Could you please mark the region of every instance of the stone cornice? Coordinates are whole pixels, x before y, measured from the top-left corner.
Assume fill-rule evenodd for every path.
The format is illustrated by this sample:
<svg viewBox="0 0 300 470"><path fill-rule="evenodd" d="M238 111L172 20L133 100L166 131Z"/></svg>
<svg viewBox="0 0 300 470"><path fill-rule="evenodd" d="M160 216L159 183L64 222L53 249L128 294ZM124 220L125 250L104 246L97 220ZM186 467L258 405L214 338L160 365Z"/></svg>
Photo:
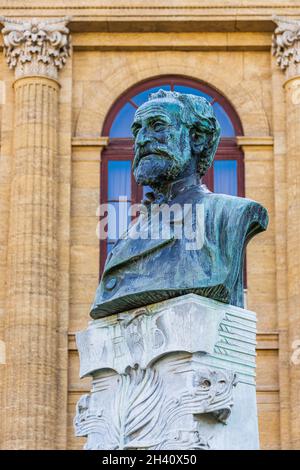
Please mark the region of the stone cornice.
<svg viewBox="0 0 300 470"><path fill-rule="evenodd" d="M78 136L72 138L72 147L105 147L107 146L109 141L109 137L82 137Z"/></svg>
<svg viewBox="0 0 300 470"><path fill-rule="evenodd" d="M2 31L4 46L4 52L9 68L14 69L16 79L29 76L43 76L57 80L58 70L62 68L66 62L67 58L70 54L70 39L69 30L66 25L71 19L67 17L62 18L45 20L36 18L25 20L6 18L1 18L0 20L4 25Z"/></svg>
<svg viewBox="0 0 300 470"><path fill-rule="evenodd" d="M182 31L188 32L201 31L238 32L273 32L274 25L272 14L298 17L300 8L300 0L293 0L293 2L282 2L282 0L255 0L255 4L238 0L187 0L167 0L163 2L159 0L101 0L52 0L51 5L37 0L32 0L27 4L19 0L4 1L0 0L0 8L7 16L26 17L36 16L41 17L72 15L72 20L69 27L71 32L151 32L155 26L155 31L177 32Z"/></svg>
<svg viewBox="0 0 300 470"><path fill-rule="evenodd" d="M169 49L183 51L213 51L231 51L250 50L269 51L271 46L271 32L265 32L242 33L236 32L173 32L124 33L90 32L81 32L72 34L73 51L91 50L96 51L127 50L131 51L136 50L146 50L155 51Z"/></svg>
<svg viewBox="0 0 300 470"><path fill-rule="evenodd" d="M272 51L277 60L277 63L282 70L286 70L290 67L300 63L300 19L289 19L277 17L274 17L274 22L278 25L274 32L273 37Z"/></svg>
<svg viewBox="0 0 300 470"><path fill-rule="evenodd" d="M242 148L249 147L256 147L260 148L265 149L266 145L268 147L272 147L273 145L273 137L271 136L239 136L238 135L237 140L238 145L244 147Z"/></svg>
<svg viewBox="0 0 300 470"><path fill-rule="evenodd" d="M199 0L166 0L163 2L160 0L113 0L89 0L88 3L84 0L52 0L50 4L45 3L41 4L40 0L33 0L27 5L21 0L11 0L8 5L7 0L0 0L0 8L8 10L31 10L80 9L113 10L111 11L126 10L138 10L142 9L157 10L177 10L181 11L192 10L228 10L236 14L245 11L253 14L257 11L263 10L282 11L293 11L300 7L300 0L294 0L285 3L280 0L255 0L251 2L242 2L239 0L202 0L200 3Z"/></svg>
<svg viewBox="0 0 300 470"><path fill-rule="evenodd" d="M250 32L246 33L236 32L149 32L134 32L92 32L74 32L72 35L72 50L75 51L137 51L141 50L153 51L157 51L169 49L181 51L251 51L269 51L271 47L271 32ZM3 50L3 41L0 34L0 50Z"/></svg>

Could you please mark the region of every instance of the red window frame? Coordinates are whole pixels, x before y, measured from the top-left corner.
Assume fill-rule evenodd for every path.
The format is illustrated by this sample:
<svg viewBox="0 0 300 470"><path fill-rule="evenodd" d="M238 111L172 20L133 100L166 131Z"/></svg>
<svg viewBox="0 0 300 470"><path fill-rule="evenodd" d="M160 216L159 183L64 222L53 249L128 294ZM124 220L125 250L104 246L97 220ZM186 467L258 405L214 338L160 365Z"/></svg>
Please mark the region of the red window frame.
<svg viewBox="0 0 300 470"><path fill-rule="evenodd" d="M105 120L102 131L102 136L108 136L112 125L118 113L128 101L132 103L131 98L140 93L150 88L162 86L167 84L171 86L172 91L175 85L180 85L195 88L200 90L212 97L212 102L217 101L224 109L230 118L235 131L236 136L243 135L242 125L237 113L229 101L216 90L202 81L176 75L168 76L153 77L153 79L145 80L126 90L111 107ZM111 160L132 160L134 155L133 148L133 140L129 138L110 138L108 146L102 152L100 168L100 203L107 203L108 193L108 162ZM237 182L238 196L244 197L245 193L244 180L244 156L242 150L237 144L236 137L222 137L217 151L215 156L215 160L237 160ZM132 203L138 203L142 200L143 188L135 183L134 178L132 178L131 183ZM107 244L106 240L100 240L100 278L103 271L106 258L107 248ZM213 168L211 168L202 180L212 192L214 184Z"/></svg>

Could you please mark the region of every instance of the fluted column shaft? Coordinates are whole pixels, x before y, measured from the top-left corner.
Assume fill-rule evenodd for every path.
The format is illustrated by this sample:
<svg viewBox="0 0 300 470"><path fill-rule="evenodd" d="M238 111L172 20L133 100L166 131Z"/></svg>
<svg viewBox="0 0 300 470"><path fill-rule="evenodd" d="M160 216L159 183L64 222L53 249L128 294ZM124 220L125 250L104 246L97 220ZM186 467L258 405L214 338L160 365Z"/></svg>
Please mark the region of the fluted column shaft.
<svg viewBox="0 0 300 470"><path fill-rule="evenodd" d="M286 210L286 248L287 270L287 295L289 366L289 388L290 445L291 449L300 449L300 369L298 361L293 361L295 345L299 345L300 335L300 312L299 308L300 302L300 38L300 20L277 18L273 18L277 24L273 37L273 53L277 59L277 63L284 72L285 109L286 123L285 133L286 137L286 184L287 192L286 199L287 203Z"/></svg>
<svg viewBox="0 0 300 470"><path fill-rule="evenodd" d="M38 77L20 78L15 83L15 156L11 189L11 211L9 237L8 272L8 300L5 331L8 370L6 386L6 420L4 444L6 448L51 448L54 442L56 406L55 386L56 382L56 259L56 178L58 85L54 80Z"/></svg>
<svg viewBox="0 0 300 470"><path fill-rule="evenodd" d="M300 368L298 363L293 363L293 349L300 339L300 311L299 307L300 303L300 77L294 77L285 82L286 102L286 126L287 148L287 201L288 205L287 216L287 250L288 272L288 294L289 336L290 356L291 360L290 365L290 400L291 434L292 448L296 449L300 449Z"/></svg>
<svg viewBox="0 0 300 470"><path fill-rule="evenodd" d="M58 359L57 280L57 173L58 98L59 94L58 71L64 64L69 53L67 19L45 21L33 19L25 22L7 19L2 32L4 36L4 49L8 64L15 72L14 156L11 181L9 235L7 269L7 300L5 320L5 340L7 349L4 403L4 438L3 447L7 449L55 449L59 408L58 399Z"/></svg>

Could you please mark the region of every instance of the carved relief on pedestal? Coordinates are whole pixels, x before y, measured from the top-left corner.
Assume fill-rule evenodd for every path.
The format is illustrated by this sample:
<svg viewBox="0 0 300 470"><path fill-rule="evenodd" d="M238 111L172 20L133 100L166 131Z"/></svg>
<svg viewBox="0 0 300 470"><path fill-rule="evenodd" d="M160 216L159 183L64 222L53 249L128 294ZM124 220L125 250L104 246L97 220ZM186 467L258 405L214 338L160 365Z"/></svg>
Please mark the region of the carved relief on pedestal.
<svg viewBox="0 0 300 470"><path fill-rule="evenodd" d="M6 18L0 19L4 24L2 31L4 42L4 51L8 65L11 69L15 69L15 77L18 78L25 76L45 76L55 79L57 78L58 70L62 68L66 62L67 58L70 54L70 39L69 30L66 25L70 19L67 17L59 19L41 20L42 19L21 20Z"/></svg>
<svg viewBox="0 0 300 470"><path fill-rule="evenodd" d="M189 386L180 390L174 390L173 396L169 396L162 378L154 368L142 369L137 367L128 369L126 373L118 376L114 397L110 405L101 400L101 395L97 396L97 384L95 384L94 401L89 394L82 396L77 405L76 415L74 423L77 436L85 436L89 438L85 448L90 449L196 449L210 449L210 438L201 435L201 428L193 416L210 413L215 420L225 424L230 414L233 403L233 388L236 384L236 375L230 371L215 370L205 367L201 367L194 371ZM189 426L183 426L183 421L189 414L192 419Z"/></svg>
<svg viewBox="0 0 300 470"><path fill-rule="evenodd" d="M286 70L293 62L295 64L300 63L300 20L285 19L278 17L274 17L274 21L278 25L273 34L272 53L276 56L278 64L282 70Z"/></svg>

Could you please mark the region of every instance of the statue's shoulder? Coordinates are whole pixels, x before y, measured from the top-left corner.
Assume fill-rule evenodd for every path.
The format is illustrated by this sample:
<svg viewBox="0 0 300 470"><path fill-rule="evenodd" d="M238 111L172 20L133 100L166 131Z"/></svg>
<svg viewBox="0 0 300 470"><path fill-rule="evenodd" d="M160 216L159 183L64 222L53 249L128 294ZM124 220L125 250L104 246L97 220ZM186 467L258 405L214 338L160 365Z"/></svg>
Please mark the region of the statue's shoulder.
<svg viewBox="0 0 300 470"><path fill-rule="evenodd" d="M217 214L221 215L229 219L233 222L235 219L238 223L242 218L250 224L258 223L264 231L268 224L268 212L262 205L252 199L210 192L208 191L196 191L194 195L194 202L202 202L209 211L213 211Z"/></svg>
<svg viewBox="0 0 300 470"><path fill-rule="evenodd" d="M194 202L201 202L201 201L205 204L218 205L232 208L236 207L238 209L244 210L248 208L253 208L258 210L262 209L266 210L262 205L252 199L224 194L210 192L209 190L203 190L199 190L195 191L193 195Z"/></svg>

